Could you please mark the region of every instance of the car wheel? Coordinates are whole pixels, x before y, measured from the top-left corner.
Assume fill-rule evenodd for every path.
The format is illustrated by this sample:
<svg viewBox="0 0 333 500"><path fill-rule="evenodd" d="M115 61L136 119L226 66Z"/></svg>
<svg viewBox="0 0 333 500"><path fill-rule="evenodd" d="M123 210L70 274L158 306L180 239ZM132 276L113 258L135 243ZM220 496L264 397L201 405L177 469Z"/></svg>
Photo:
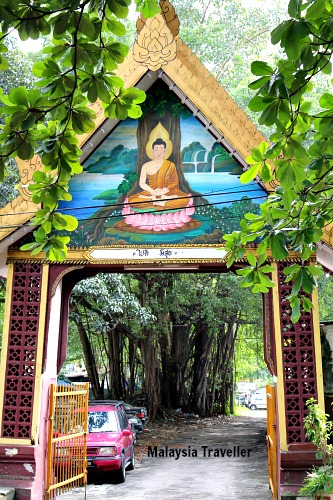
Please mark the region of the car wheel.
<svg viewBox="0 0 333 500"><path fill-rule="evenodd" d="M122 464L120 469L116 471L116 477L117 483L124 483L126 478L126 477L125 458L123 454L122 460Z"/></svg>
<svg viewBox="0 0 333 500"><path fill-rule="evenodd" d="M257 406L253 404L250 406L251 411L252 410L256 410L257 408Z"/></svg>
<svg viewBox="0 0 333 500"><path fill-rule="evenodd" d="M135 459L134 448L133 448L130 462L127 468L127 470L129 470L130 471L135 469Z"/></svg>

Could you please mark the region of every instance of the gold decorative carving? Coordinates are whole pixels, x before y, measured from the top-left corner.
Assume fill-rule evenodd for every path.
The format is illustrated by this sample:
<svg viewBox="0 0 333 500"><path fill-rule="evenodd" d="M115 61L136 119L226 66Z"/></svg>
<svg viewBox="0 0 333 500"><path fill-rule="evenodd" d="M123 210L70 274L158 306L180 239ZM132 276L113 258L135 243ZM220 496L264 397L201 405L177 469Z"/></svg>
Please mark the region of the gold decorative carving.
<svg viewBox="0 0 333 500"><path fill-rule="evenodd" d="M140 32L136 41L133 46L133 56L135 61L147 67L147 68L155 71L168 64L168 63L176 58L177 46L174 38L162 14L158 14L153 18L146 20L145 24Z"/></svg>
<svg viewBox="0 0 333 500"><path fill-rule="evenodd" d="M161 12L171 33L172 33L173 37L177 37L179 33L179 19L171 3L167 0L160 0L159 4L161 8ZM138 19L136 24L138 33L140 33L144 26L147 20L141 14Z"/></svg>

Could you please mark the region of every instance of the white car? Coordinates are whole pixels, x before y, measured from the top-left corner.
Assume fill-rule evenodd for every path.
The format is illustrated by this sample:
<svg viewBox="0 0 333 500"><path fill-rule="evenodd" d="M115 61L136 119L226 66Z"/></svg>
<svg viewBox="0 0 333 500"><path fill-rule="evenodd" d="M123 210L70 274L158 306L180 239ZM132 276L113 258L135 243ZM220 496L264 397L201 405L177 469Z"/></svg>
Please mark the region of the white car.
<svg viewBox="0 0 333 500"><path fill-rule="evenodd" d="M248 402L248 406L251 410L262 409L266 409L267 407L267 402L266 389L260 389L251 394L249 404Z"/></svg>

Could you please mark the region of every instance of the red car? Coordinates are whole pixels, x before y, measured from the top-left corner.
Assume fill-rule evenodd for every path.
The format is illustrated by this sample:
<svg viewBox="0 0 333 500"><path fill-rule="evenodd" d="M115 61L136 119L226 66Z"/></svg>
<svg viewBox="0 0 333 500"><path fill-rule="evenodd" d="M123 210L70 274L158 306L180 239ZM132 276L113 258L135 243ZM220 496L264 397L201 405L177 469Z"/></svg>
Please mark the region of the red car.
<svg viewBox="0 0 333 500"><path fill-rule="evenodd" d="M112 471L118 483L121 483L125 481L126 470L133 470L135 466L134 447L134 435L123 406L122 402L116 401L96 401L89 403L88 414L87 457L87 463L88 471L103 472L107 472Z"/></svg>

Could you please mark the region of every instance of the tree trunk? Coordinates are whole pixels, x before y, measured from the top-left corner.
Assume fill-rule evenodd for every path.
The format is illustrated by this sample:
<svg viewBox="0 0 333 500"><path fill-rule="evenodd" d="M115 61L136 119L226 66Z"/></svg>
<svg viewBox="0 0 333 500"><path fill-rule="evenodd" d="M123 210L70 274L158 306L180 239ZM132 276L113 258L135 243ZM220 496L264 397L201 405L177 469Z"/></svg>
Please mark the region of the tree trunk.
<svg viewBox="0 0 333 500"><path fill-rule="evenodd" d="M81 320L77 319L75 321L79 335L83 351L84 358L89 380L91 385L92 391L95 399L104 399L104 395L103 384L100 384L96 363L95 356L93 351L87 334L83 324L82 324Z"/></svg>
<svg viewBox="0 0 333 500"><path fill-rule="evenodd" d="M130 339L128 339L129 359L129 371L128 388L128 392L130 395L134 394L135 390L135 361L137 346L137 342L134 342Z"/></svg>
<svg viewBox="0 0 333 500"><path fill-rule="evenodd" d="M171 407L175 409L182 407L186 409L188 405L188 395L185 383L185 374L190 354L189 350L190 350L189 336L191 327L190 325L177 325L173 324L172 329L172 335L171 358L169 374L170 396Z"/></svg>
<svg viewBox="0 0 333 500"><path fill-rule="evenodd" d="M203 324L199 322L196 333L195 342L194 360L192 369L193 373L190 403L190 410L202 417L206 417L207 379L210 355L212 346L213 336L208 333L207 325Z"/></svg>
<svg viewBox="0 0 333 500"><path fill-rule="evenodd" d="M151 330L146 332L146 338L141 343L141 349L144 371L143 388L147 395L148 403L149 417L151 421L154 421L156 417L157 407L159 403L159 371L158 364L157 349L153 340Z"/></svg>
<svg viewBox="0 0 333 500"><path fill-rule="evenodd" d="M117 327L111 329L108 333L108 353L107 353L109 361L109 399L122 399L124 394L124 387L122 381L123 377L122 362L122 355L123 351L122 346L122 334L121 329L118 325Z"/></svg>

